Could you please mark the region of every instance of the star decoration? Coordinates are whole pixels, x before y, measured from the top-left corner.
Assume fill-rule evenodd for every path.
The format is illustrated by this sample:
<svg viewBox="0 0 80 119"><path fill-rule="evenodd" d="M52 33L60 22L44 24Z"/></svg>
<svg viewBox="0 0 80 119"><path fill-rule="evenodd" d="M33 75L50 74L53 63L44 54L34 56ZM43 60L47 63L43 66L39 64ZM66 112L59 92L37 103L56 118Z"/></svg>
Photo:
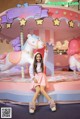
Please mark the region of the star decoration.
<svg viewBox="0 0 80 119"><path fill-rule="evenodd" d="M53 24L56 26L59 26L60 24L60 20L56 18L57 19L53 20Z"/></svg>
<svg viewBox="0 0 80 119"><path fill-rule="evenodd" d="M20 21L20 26L25 26L26 25L26 21L23 17Z"/></svg>
<svg viewBox="0 0 80 119"><path fill-rule="evenodd" d="M65 15L68 13L64 12L62 13Z"/></svg>
<svg viewBox="0 0 80 119"><path fill-rule="evenodd" d="M37 25L41 25L43 23L43 19L38 19L40 20L36 20Z"/></svg>
<svg viewBox="0 0 80 119"><path fill-rule="evenodd" d="M11 24L9 23L7 23L6 26L7 28L11 28Z"/></svg>
<svg viewBox="0 0 80 119"><path fill-rule="evenodd" d="M68 23L70 28L71 26L73 29L74 25L74 23L71 19Z"/></svg>

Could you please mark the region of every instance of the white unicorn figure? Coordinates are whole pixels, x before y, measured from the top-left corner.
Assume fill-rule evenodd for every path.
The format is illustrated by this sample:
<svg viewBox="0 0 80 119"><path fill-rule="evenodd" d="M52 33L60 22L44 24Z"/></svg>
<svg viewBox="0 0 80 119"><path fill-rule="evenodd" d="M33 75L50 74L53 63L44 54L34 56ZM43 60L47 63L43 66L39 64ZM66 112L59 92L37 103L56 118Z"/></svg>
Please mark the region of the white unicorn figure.
<svg viewBox="0 0 80 119"><path fill-rule="evenodd" d="M5 64L0 64L0 72L8 70L14 66L17 65L21 66L25 66L27 63L31 64L33 60L32 58L33 50L35 49L39 49L44 47L44 42L37 36L33 34L34 35L28 34L27 37L27 39L23 47L22 46L22 51L14 52L16 51L11 52L5 55L7 56L4 58L4 63ZM3 62L3 61L0 61L2 62ZM1 60L3 59L0 59Z"/></svg>

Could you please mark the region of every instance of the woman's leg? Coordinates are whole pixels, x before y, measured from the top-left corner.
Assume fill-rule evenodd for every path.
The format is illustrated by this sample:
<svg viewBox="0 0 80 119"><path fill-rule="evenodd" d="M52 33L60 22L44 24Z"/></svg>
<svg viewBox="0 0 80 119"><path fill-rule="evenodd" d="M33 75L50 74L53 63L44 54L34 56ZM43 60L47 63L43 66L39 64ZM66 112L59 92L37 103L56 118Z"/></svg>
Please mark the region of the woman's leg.
<svg viewBox="0 0 80 119"><path fill-rule="evenodd" d="M33 97L32 102L36 102L36 100L40 92L40 86L37 86L35 87L36 91Z"/></svg>
<svg viewBox="0 0 80 119"><path fill-rule="evenodd" d="M51 100L50 96L46 93L45 88L44 86L40 86L40 90L41 92L45 97L49 102Z"/></svg>
<svg viewBox="0 0 80 119"><path fill-rule="evenodd" d="M34 113L34 112L36 108L36 100L40 92L40 87L38 86L36 86L35 90L36 88L36 91L33 97L32 102L29 103L29 111L30 113Z"/></svg>
<svg viewBox="0 0 80 119"><path fill-rule="evenodd" d="M41 93L45 96L48 101L48 102L50 105L50 107L52 111L56 111L56 106L54 100L50 98L50 97L45 90L45 87L44 86L40 86Z"/></svg>

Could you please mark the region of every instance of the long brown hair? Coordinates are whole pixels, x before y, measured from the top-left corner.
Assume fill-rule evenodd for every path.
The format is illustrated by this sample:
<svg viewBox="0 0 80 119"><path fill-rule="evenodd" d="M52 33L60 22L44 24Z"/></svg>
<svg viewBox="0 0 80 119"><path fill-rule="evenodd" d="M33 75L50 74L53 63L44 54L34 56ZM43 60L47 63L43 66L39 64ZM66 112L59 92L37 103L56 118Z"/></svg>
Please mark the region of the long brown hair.
<svg viewBox="0 0 80 119"><path fill-rule="evenodd" d="M37 69L36 71L37 66L37 62L36 58L38 54L40 55L41 59L40 61L41 65L42 73L44 70L43 63L43 59L41 53L37 53L34 58L33 69L34 73L37 73Z"/></svg>

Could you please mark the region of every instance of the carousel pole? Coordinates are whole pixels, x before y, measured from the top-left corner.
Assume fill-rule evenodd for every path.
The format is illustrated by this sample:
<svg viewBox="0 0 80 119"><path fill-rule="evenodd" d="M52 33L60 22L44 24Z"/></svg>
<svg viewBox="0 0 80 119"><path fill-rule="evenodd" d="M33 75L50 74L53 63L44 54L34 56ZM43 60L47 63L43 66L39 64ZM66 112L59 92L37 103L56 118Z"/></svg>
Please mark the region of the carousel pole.
<svg viewBox="0 0 80 119"><path fill-rule="evenodd" d="M23 29L23 25L21 25L20 28L20 35L21 45L21 49L22 51L24 37ZM23 80L25 78L24 69L23 65L21 68L21 72L22 78Z"/></svg>
<svg viewBox="0 0 80 119"><path fill-rule="evenodd" d="M26 21L23 17L20 21L20 34L21 46L21 50L22 50L24 38L23 28L26 24ZM24 67L22 65L21 69L21 73L22 77L23 80L25 78Z"/></svg>

